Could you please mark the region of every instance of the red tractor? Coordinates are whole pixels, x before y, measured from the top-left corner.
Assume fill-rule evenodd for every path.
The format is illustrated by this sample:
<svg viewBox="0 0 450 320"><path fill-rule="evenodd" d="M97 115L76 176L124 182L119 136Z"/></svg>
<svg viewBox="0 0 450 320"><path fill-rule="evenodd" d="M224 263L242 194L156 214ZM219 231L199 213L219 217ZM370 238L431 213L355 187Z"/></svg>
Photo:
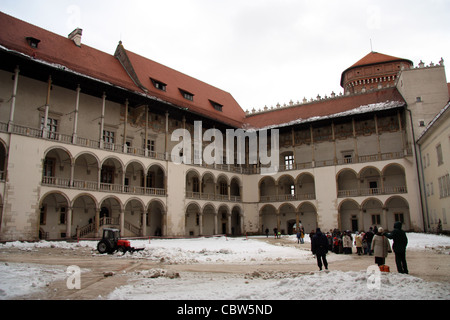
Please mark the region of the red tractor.
<svg viewBox="0 0 450 320"><path fill-rule="evenodd" d="M102 254L106 253L111 254L115 252L116 250L123 253L127 252L131 252L144 250L144 248L137 249L130 246L130 240L124 240L120 239L120 233L118 229L106 228L103 231L103 237L99 242L97 246L98 251Z"/></svg>

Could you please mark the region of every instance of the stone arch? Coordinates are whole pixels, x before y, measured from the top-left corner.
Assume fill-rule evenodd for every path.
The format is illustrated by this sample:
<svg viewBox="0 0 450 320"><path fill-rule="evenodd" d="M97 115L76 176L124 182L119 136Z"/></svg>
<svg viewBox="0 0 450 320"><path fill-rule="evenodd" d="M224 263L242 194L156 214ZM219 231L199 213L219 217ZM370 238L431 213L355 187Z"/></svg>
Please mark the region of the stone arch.
<svg viewBox="0 0 450 320"><path fill-rule="evenodd" d="M384 167L382 173L384 194L402 193L407 193L406 182L406 176L404 167L402 165L395 163L391 163Z"/></svg>
<svg viewBox="0 0 450 320"><path fill-rule="evenodd" d="M361 207L363 214L364 230L368 230L368 227L381 226L386 229L385 223L385 219L383 215L383 203L379 199L372 197L364 200L362 204L361 203Z"/></svg>
<svg viewBox="0 0 450 320"><path fill-rule="evenodd" d="M260 201L268 201L272 199L276 196L276 189L277 187L276 182L273 177L269 176L268 176L261 178L258 183L258 187L259 191Z"/></svg>
<svg viewBox="0 0 450 320"><path fill-rule="evenodd" d="M61 239L72 236L70 235L72 234L66 235L67 229L66 225L67 221L69 207L71 203L68 197L64 192L58 191L50 191L43 195L40 200L39 205L40 214L39 219L39 239Z"/></svg>
<svg viewBox="0 0 450 320"><path fill-rule="evenodd" d="M361 195L381 194L382 190L382 178L381 173L379 169L373 166L368 166L361 169L359 174Z"/></svg>
<svg viewBox="0 0 450 320"><path fill-rule="evenodd" d="M278 210L279 211L280 229L281 233L284 234L293 234L293 230L295 225L296 225L297 219L297 210L295 206L291 203L284 203L282 204L281 204Z"/></svg>
<svg viewBox="0 0 450 320"><path fill-rule="evenodd" d="M152 199L148 204L146 208L146 216L145 227L146 227L144 235L157 236L163 236L166 232L165 228L166 224L165 220L167 208L164 202L159 199Z"/></svg>
<svg viewBox="0 0 450 320"><path fill-rule="evenodd" d="M411 224L409 203L406 199L400 196L392 196L386 200L385 204L386 218L386 230L393 230L394 223L398 221L402 223L402 229L407 231L412 229Z"/></svg>
<svg viewBox="0 0 450 320"><path fill-rule="evenodd" d="M297 209L298 214L299 218L299 222L303 227L305 231L305 233L309 233L313 230L314 232L318 226L318 217L317 210L316 206L312 203L308 201L303 201L305 202L300 203Z"/></svg>
<svg viewBox="0 0 450 320"><path fill-rule="evenodd" d="M357 231L364 228L364 223L363 218L361 215L361 206L353 199L345 199L340 202L338 209L338 230L346 230Z"/></svg>
<svg viewBox="0 0 450 320"><path fill-rule="evenodd" d="M231 235L235 235L237 236L242 235L243 231L243 216L242 209L239 205L234 205L231 209Z"/></svg>
<svg viewBox="0 0 450 320"><path fill-rule="evenodd" d="M354 170L347 168L340 170L337 174L337 188L339 197L344 197L357 196L359 193L359 187L358 174Z"/></svg>
<svg viewBox="0 0 450 320"><path fill-rule="evenodd" d="M203 219L202 220L203 225L203 229L202 231L203 235L212 235L217 234L217 210L213 203L209 202L208 202L203 205L202 210Z"/></svg>
<svg viewBox="0 0 450 320"><path fill-rule="evenodd" d="M143 224L143 216L145 209L145 205L141 199L134 197L128 199L124 204L124 216L125 224L124 226L128 233L131 233L132 236L137 236L141 235L141 232Z"/></svg>
<svg viewBox="0 0 450 320"><path fill-rule="evenodd" d="M201 191L203 194L205 198L210 199L208 198L213 198L215 193L216 180L214 174L209 171L205 171L202 175L201 180Z"/></svg>
<svg viewBox="0 0 450 320"><path fill-rule="evenodd" d="M269 234L273 234L273 232L274 228L278 228L278 211L273 204L265 204L260 208L259 213L260 223L260 227L261 233L265 233L267 228Z"/></svg>
<svg viewBox="0 0 450 320"><path fill-rule="evenodd" d="M85 190L97 190L98 184L99 170L101 170L99 158L94 153L90 152L79 152L74 159L73 182L74 187Z"/></svg>
<svg viewBox="0 0 450 320"><path fill-rule="evenodd" d="M70 151L63 147L58 146L54 146L47 149L44 154L43 165L43 183L48 184L66 186L70 185L71 173L71 169L73 158Z"/></svg>
<svg viewBox="0 0 450 320"><path fill-rule="evenodd" d="M124 170L124 191L127 192L138 193L143 194L144 192L143 187L144 189L144 181L146 174L145 170L145 166L139 161L132 160L127 163Z"/></svg>
<svg viewBox="0 0 450 320"><path fill-rule="evenodd" d="M197 202L193 201L191 201L186 205L185 214L185 227L186 235L189 236L199 236L200 234L200 223L201 207Z"/></svg>
<svg viewBox="0 0 450 320"><path fill-rule="evenodd" d="M112 185L118 185L123 186L123 178L125 173L124 168L123 162L117 157L113 156L109 156L101 161L101 166L100 181L101 189L106 191L110 190Z"/></svg>

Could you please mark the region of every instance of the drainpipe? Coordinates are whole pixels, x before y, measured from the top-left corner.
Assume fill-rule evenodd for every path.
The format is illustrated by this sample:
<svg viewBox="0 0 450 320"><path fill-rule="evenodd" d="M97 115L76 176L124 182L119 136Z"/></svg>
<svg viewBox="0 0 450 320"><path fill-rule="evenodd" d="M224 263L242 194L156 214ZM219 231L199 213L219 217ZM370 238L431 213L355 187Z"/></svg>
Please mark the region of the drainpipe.
<svg viewBox="0 0 450 320"><path fill-rule="evenodd" d="M412 134L413 150L415 156L417 175L419 184L420 194L420 204L421 208L420 209L422 213L423 227L425 233L427 230L427 225L428 225L426 220L424 210L423 208L424 204L427 209L427 203L426 196L424 200L424 198L422 190L424 190L423 187L425 185L423 181L422 182L423 177L424 176L420 174L419 164L420 166L422 165L422 161L418 159L417 145L416 144L414 128L412 116L412 111L408 109L408 106L406 106L405 109L409 114L410 121L411 125ZM419 154L420 152L420 146L419 149ZM428 211L427 213L427 218L428 216ZM420 156L421 158L421 153Z"/></svg>

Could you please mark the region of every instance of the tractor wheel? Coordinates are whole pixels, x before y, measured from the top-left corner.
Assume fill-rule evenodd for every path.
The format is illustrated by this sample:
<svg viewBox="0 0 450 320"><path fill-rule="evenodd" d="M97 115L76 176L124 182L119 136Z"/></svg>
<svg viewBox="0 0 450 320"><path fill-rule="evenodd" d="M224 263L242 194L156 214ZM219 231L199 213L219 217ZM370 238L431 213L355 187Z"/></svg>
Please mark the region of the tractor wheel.
<svg viewBox="0 0 450 320"><path fill-rule="evenodd" d="M123 246L119 246L118 248L118 252L125 254L127 252L127 248Z"/></svg>
<svg viewBox="0 0 450 320"><path fill-rule="evenodd" d="M99 253L103 254L106 253L110 253L111 251L110 245L108 241L102 240L98 243L98 244L97 248L99 252Z"/></svg>

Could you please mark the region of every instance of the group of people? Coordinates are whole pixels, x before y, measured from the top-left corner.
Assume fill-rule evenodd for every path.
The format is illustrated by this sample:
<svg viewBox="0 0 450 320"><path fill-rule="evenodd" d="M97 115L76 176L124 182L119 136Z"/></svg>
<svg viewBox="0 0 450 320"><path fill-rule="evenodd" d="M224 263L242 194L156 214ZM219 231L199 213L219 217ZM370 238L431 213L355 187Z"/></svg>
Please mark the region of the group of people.
<svg viewBox="0 0 450 320"><path fill-rule="evenodd" d="M355 238L354 240L350 231L341 232L336 229L325 234L318 228L310 233L311 241L311 251L317 258L317 263L320 270L324 267L328 270L328 263L325 255L330 251L337 253L351 254L354 242L358 255L367 254L375 256L375 263L379 266L384 265L387 255L392 252L391 246L388 239L393 239L393 247L397 269L399 273L408 273L406 258L406 247L408 242L406 234L402 229L402 223L397 221L394 225L394 230L390 233L385 233L382 227L371 228L366 232L355 232Z"/></svg>

